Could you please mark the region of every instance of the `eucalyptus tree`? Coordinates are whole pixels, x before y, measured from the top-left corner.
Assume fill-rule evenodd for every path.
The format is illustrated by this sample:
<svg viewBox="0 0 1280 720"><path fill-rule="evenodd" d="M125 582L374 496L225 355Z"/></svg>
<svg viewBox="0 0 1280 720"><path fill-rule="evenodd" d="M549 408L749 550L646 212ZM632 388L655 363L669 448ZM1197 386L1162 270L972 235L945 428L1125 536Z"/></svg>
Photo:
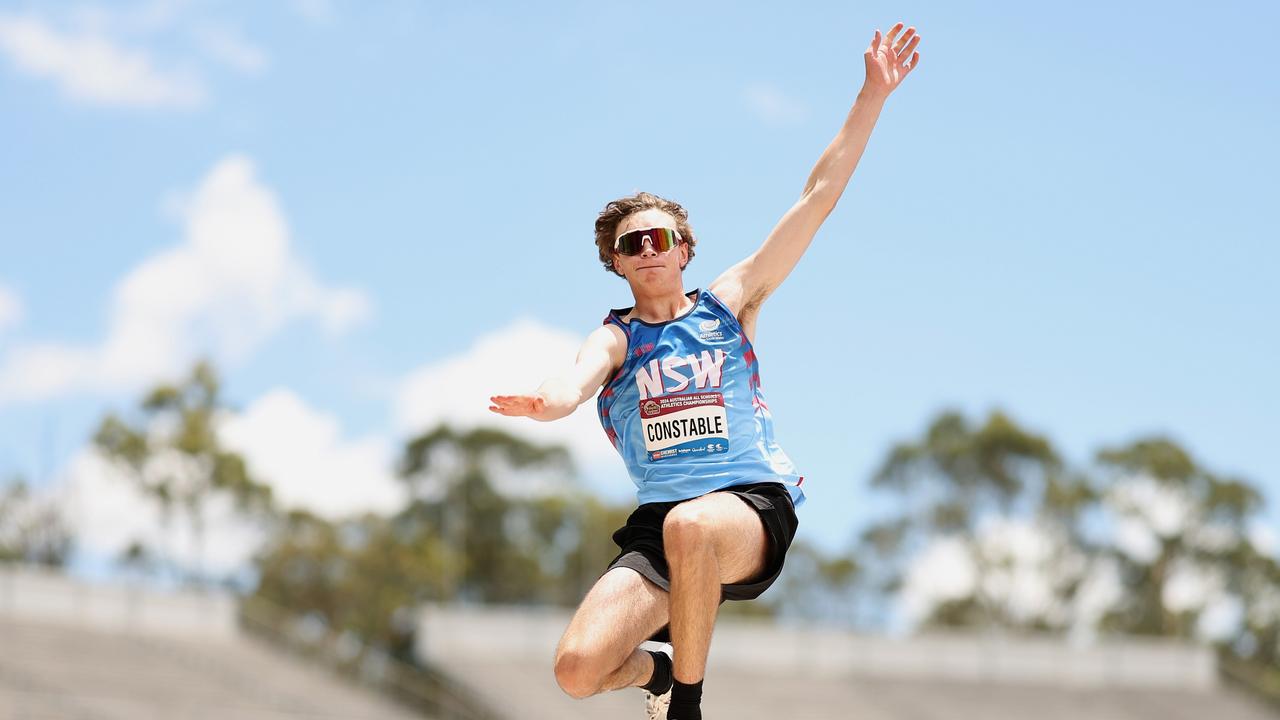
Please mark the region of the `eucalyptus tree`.
<svg viewBox="0 0 1280 720"><path fill-rule="evenodd" d="M15 476L0 486L0 562L6 561L57 567L63 566L67 560L74 543L72 532L56 503L50 498L34 492L23 478Z"/></svg>
<svg viewBox="0 0 1280 720"><path fill-rule="evenodd" d="M93 435L96 448L134 483L144 496L157 503L166 534L171 537L176 516L184 517L190 524L195 545L195 567L183 573L187 581L204 582L205 508L212 498L222 495L231 499L237 511L252 515L268 515L272 510L271 487L254 480L241 456L221 446L216 427L224 410L218 378L210 363L197 362L188 376L177 384L161 383L146 393L130 420L108 412ZM177 572L178 566L170 551L167 564Z"/></svg>
<svg viewBox="0 0 1280 720"><path fill-rule="evenodd" d="M528 601L531 589L548 585L541 557L557 528L552 524L535 522L533 498L565 493L573 488L574 467L567 449L557 445L541 445L494 428L457 429L443 424L408 441L397 470L410 491L410 503L396 522L413 536L444 541L454 552L449 581L451 597L478 602Z"/></svg>
<svg viewBox="0 0 1280 720"><path fill-rule="evenodd" d="M1276 559L1251 536L1264 505L1263 495L1246 480L1218 474L1204 467L1187 450L1166 437L1148 437L1098 451L1096 460L1102 471L1103 500L1111 520L1115 542L1109 553L1118 565L1125 592L1104 621L1107 628L1128 633L1188 637L1199 635L1220 639L1234 633L1239 622L1252 613L1256 620L1258 604L1275 595L1272 571Z"/></svg>
<svg viewBox="0 0 1280 720"><path fill-rule="evenodd" d="M920 571L912 566L921 558L935 558L928 573L949 575L952 587L934 591L917 621L927 625L993 625L1028 628L1061 628L1070 622L1072 599L1087 570L1082 524L1096 494L1085 476L1069 471L1048 438L1024 428L1002 412L991 412L983 422L975 424L956 411L936 415L919 439L895 443L872 478L871 487L889 498L891 510L864 530L861 539L864 575L884 594L920 593ZM1029 598L1020 590L1030 583L1041 590Z"/></svg>

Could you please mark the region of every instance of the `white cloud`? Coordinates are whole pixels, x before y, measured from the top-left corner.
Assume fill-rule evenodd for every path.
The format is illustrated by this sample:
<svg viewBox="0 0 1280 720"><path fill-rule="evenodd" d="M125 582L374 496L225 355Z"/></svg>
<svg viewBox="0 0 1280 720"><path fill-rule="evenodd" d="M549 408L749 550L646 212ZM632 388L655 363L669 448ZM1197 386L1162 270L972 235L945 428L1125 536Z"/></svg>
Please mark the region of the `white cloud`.
<svg viewBox="0 0 1280 720"><path fill-rule="evenodd" d="M121 45L104 34L91 31L71 33L61 32L39 17L0 14L0 51L8 55L20 71L30 75L54 80L68 97L82 102L112 106L150 108L195 108L205 103L207 93L200 79L189 71L159 67L145 50Z"/></svg>
<svg viewBox="0 0 1280 720"><path fill-rule="evenodd" d="M1275 529L1261 521L1254 521L1248 531L1248 539L1256 552L1263 555L1275 556L1280 548L1280 538Z"/></svg>
<svg viewBox="0 0 1280 720"><path fill-rule="evenodd" d="M240 72L248 74L259 74L269 65L269 59L264 51L247 40L237 31L229 27L212 24L205 24L195 29L195 37L202 50L212 59Z"/></svg>
<svg viewBox="0 0 1280 720"><path fill-rule="evenodd" d="M1093 562L1084 576L1075 598L1070 634L1073 640L1086 643L1096 638L1099 621L1123 599L1125 590L1122 581L1118 564L1113 558L1103 557Z"/></svg>
<svg viewBox="0 0 1280 720"><path fill-rule="evenodd" d="M1197 618L1196 633L1200 638L1215 641L1225 641L1236 635L1244 618L1244 605L1238 597L1220 593L1209 601Z"/></svg>
<svg viewBox="0 0 1280 720"><path fill-rule="evenodd" d="M349 441L342 437L340 423L335 416L314 410L288 389L275 389L254 401L243 413L229 417L220 427L219 435L227 447L242 454L254 478L271 486L276 500L285 508L301 508L329 518L337 518L367 511L390 513L401 507L405 499L404 487L392 474L393 453L390 440L374 436Z"/></svg>
<svg viewBox="0 0 1280 720"><path fill-rule="evenodd" d="M1159 555L1161 547L1156 535L1151 531L1147 525L1137 519L1129 517L1120 517L1117 521L1114 539L1117 547L1134 561L1145 564L1153 562Z"/></svg>
<svg viewBox="0 0 1280 720"><path fill-rule="evenodd" d="M744 89L743 98L748 107L767 125L776 126L795 125L803 122L809 117L809 112L802 102L786 95L774 85L765 83L756 83Z"/></svg>
<svg viewBox="0 0 1280 720"><path fill-rule="evenodd" d="M977 571L970 550L963 539L951 537L938 538L911 560L905 576L899 607L909 625L914 627L926 619L933 609L942 603L971 596L976 589Z"/></svg>
<svg viewBox="0 0 1280 720"><path fill-rule="evenodd" d="M1223 571L1217 567L1187 560L1179 560L1172 565L1162 588L1162 602L1168 610L1175 613L1193 613L1196 617L1196 633L1200 638L1210 640L1225 640L1236 633L1244 616L1244 605L1238 597L1228 591Z"/></svg>
<svg viewBox="0 0 1280 720"><path fill-rule="evenodd" d="M1172 486L1148 475L1136 475L1121 479L1112 490L1108 499L1121 514L1142 520L1149 529L1160 537L1169 538L1179 535L1190 525L1195 513L1195 502L1186 491Z"/></svg>
<svg viewBox="0 0 1280 720"><path fill-rule="evenodd" d="M1144 474L1120 477L1105 498L1105 503L1115 514L1114 541L1119 549L1135 561L1142 563L1152 563L1161 551L1162 541L1185 534L1189 528L1200 527L1194 500L1188 495L1187 491ZM1220 544L1223 540L1215 530L1197 535L1193 540L1206 545Z"/></svg>
<svg viewBox="0 0 1280 720"><path fill-rule="evenodd" d="M0 335L20 324L23 318L23 306L20 298L14 291L4 285L0 285Z"/></svg>
<svg viewBox="0 0 1280 720"><path fill-rule="evenodd" d="M45 343L18 345L5 357L0 367L0 406L7 400L23 400L53 397L82 384L85 378L94 374L93 353L87 350Z"/></svg>
<svg viewBox="0 0 1280 720"><path fill-rule="evenodd" d="M169 563L191 570L198 569L209 575L224 576L235 573L246 565L265 538L265 529L237 513L230 498L219 497L206 504L201 514L204 533L196 534L190 515L178 508L166 519L159 505L140 490L136 480L90 446L74 456L67 471L63 507L68 524L75 531L77 551L102 559L116 559L135 541L155 551ZM154 466L148 472L187 472L182 458L175 457Z"/></svg>
<svg viewBox="0 0 1280 720"><path fill-rule="evenodd" d="M241 413L228 413L218 420L218 436L227 448L241 454L255 479L271 487L276 502L285 509L305 509L332 519L367 511L394 512L404 501L405 492L391 472L392 454L390 441L374 436L356 439L343 438L337 418L315 410L287 389L279 388L259 397ZM76 536L77 548L96 558L117 559L133 542L140 542L181 567L223 576L243 570L267 537L265 527L237 512L230 498L214 496L201 513L205 527L202 544L189 515L179 507L166 519L156 501L142 492L138 479L88 445L75 455L66 470L60 503ZM198 470L185 455L162 452L145 467L141 481L193 478Z"/></svg>
<svg viewBox="0 0 1280 720"><path fill-rule="evenodd" d="M1185 561L1176 561L1171 567L1162 587L1162 600L1165 607L1172 612L1177 613L1201 609L1219 589L1221 584L1217 575L1196 564Z"/></svg>
<svg viewBox="0 0 1280 720"><path fill-rule="evenodd" d="M314 319L329 332L343 332L368 314L369 302L360 291L322 286L291 252L288 226L272 191L256 178L253 164L247 157L236 155L221 160L202 181L186 204L183 242L142 262L124 277L114 289L107 336L98 346L78 347L47 343L18 346L0 363L0 401L36 400L79 391L134 391L144 385L181 374L195 357L206 354L222 365L238 363L287 323L299 319Z"/></svg>
<svg viewBox="0 0 1280 720"><path fill-rule="evenodd" d="M175 26L185 11L193 4L191 0L145 0L135 3L115 3L110 6L78 4L67 8L67 16L76 27L99 34L115 35L126 34L152 34L168 30Z"/></svg>
<svg viewBox="0 0 1280 720"><path fill-rule="evenodd" d="M395 419L398 430L407 435L416 435L444 421L458 427L492 426L544 443L559 443L568 447L577 461L588 466L604 466L614 470L612 476L625 477L620 460L600 426L593 400L588 400L568 417L549 423L497 415L488 410L490 395L532 393L549 375L571 368L583 337L525 319L481 336L462 354L421 367L410 373L400 382L395 399Z"/></svg>
<svg viewBox="0 0 1280 720"><path fill-rule="evenodd" d="M1012 621L1028 625L1038 622L1070 629L1075 637L1087 637L1102 614L1119 600L1121 587L1118 570L1113 561L1092 562L1085 554L1072 547L1058 529L1033 520L989 516L980 524L974 538L947 537L935 538L909 562L897 608L908 628L916 627L944 603L974 597Z"/></svg>
<svg viewBox="0 0 1280 720"><path fill-rule="evenodd" d="M332 0L290 0L290 6L296 14L312 24L319 25L331 24L336 19L336 10Z"/></svg>
<svg viewBox="0 0 1280 720"><path fill-rule="evenodd" d="M1055 590L1081 571L1082 559L1073 555L1062 556L1067 544L1043 527L1028 521L1005 518L992 518L979 529L978 548L985 570L982 577L984 595L1001 606L1018 622L1029 622L1038 617L1057 624L1065 620L1065 609L1057 602Z"/></svg>
<svg viewBox="0 0 1280 720"><path fill-rule="evenodd" d="M371 303L368 297L363 291L352 288L325 288L312 284L306 288L302 298L311 308L311 312L320 323L322 328L332 336L341 335L366 320L371 312Z"/></svg>

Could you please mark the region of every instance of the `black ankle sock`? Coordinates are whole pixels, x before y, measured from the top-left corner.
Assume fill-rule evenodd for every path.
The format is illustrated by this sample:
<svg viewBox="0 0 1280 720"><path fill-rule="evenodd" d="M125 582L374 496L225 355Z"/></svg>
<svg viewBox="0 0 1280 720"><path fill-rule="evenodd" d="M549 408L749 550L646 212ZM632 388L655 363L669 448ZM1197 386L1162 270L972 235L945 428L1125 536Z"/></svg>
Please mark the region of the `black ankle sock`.
<svg viewBox="0 0 1280 720"><path fill-rule="evenodd" d="M642 686L644 690L656 695L662 695L671 689L673 680L672 660L666 653L658 651L648 651L653 657L654 670L649 682Z"/></svg>
<svg viewBox="0 0 1280 720"><path fill-rule="evenodd" d="M702 693L703 681L691 684L686 684L673 679L673 684L671 700L667 715L668 720L702 720L700 705Z"/></svg>

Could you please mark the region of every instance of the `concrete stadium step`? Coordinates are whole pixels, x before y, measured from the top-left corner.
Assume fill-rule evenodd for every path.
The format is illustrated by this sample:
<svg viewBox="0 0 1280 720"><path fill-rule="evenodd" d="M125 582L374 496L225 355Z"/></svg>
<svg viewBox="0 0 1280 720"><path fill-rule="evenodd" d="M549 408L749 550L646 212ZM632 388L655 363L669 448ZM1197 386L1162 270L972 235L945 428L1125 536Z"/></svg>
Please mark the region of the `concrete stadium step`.
<svg viewBox="0 0 1280 720"><path fill-rule="evenodd" d="M578 701L563 693L555 682L551 660L535 664L524 661L508 661L495 656L486 658L471 657L438 663L439 667L454 679L471 688L494 710L509 720L597 720L601 718L640 719L645 717L643 691L633 688L607 693Z"/></svg>
<svg viewBox="0 0 1280 720"><path fill-rule="evenodd" d="M838 679L747 676L740 673L710 674L704 692L704 706L726 717L775 717L780 712L798 720L826 720L832 717L832 708L848 708L848 716L866 720L953 720L961 716L988 720L1081 720L1274 720L1277 716L1253 700L1224 691L1180 691L1174 690L1069 688L1035 685L1013 685L1002 683L876 679Z"/></svg>
<svg viewBox="0 0 1280 720"><path fill-rule="evenodd" d="M1080 720L1275 720L1278 716L1251 699L1226 691L1070 688L1027 684L862 678L841 679L779 674L749 674L714 666L708 670L703 704L709 716L753 719L830 720L835 717L855 717L861 720L955 720L958 716L988 720ZM643 699L639 690L630 689L576 701L559 692L551 673L551 663L505 662L472 657L449 662L452 676L468 684L507 717L525 720L586 720L590 718L643 718Z"/></svg>
<svg viewBox="0 0 1280 720"><path fill-rule="evenodd" d="M1211 656L1197 649L1138 639L1114 642L1094 649L1072 647L1058 638L993 640L979 635L895 639L866 638L840 632L723 621L717 627L708 666L703 705L710 718L822 720L849 717L864 720L954 720L958 718L1006 720L1278 720L1280 714L1251 697L1218 684ZM632 688L580 701L565 696L554 683L552 652L569 619L567 612L545 608L436 607L424 611L419 634L419 654L475 691L514 720L562 720L644 717L642 695Z"/></svg>
<svg viewBox="0 0 1280 720"><path fill-rule="evenodd" d="M248 639L226 638L183 639L122 634L0 618L0 718L26 718L114 720L145 720L165 718L272 720L279 718L330 718L407 720L418 715L320 668L315 668Z"/></svg>

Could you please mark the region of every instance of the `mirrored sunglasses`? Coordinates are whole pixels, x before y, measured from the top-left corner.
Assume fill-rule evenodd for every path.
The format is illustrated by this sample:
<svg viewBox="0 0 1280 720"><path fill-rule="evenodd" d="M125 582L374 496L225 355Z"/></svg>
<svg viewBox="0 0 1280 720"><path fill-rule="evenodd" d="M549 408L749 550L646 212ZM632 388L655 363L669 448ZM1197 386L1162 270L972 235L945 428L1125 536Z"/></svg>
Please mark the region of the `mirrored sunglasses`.
<svg viewBox="0 0 1280 720"><path fill-rule="evenodd" d="M679 232L673 229L657 227L631 231L618 237L615 242L615 251L622 255L633 256L640 253L646 240L651 244L656 253L666 252L683 240Z"/></svg>

